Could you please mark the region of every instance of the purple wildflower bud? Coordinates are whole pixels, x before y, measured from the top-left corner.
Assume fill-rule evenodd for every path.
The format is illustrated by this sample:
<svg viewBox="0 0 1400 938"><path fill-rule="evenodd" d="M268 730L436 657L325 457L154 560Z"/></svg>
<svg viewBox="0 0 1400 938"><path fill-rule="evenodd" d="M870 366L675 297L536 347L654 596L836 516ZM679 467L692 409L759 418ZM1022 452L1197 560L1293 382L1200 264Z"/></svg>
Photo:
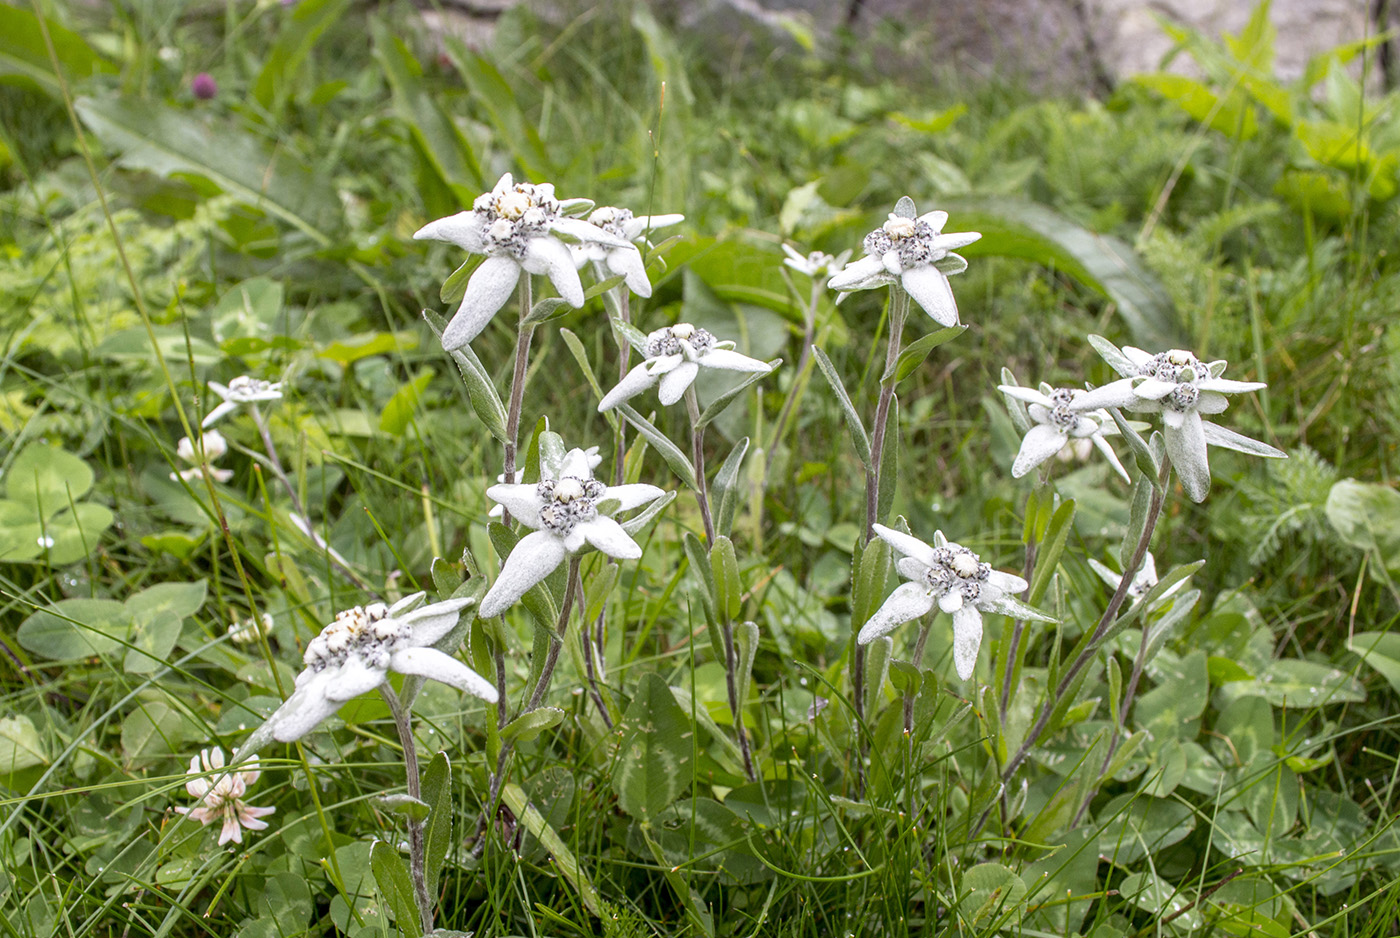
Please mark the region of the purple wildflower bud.
<svg viewBox="0 0 1400 938"><path fill-rule="evenodd" d="M192 92L197 99L206 100L214 98L218 92L218 87L214 78L208 72L202 72L195 75L191 83Z"/></svg>

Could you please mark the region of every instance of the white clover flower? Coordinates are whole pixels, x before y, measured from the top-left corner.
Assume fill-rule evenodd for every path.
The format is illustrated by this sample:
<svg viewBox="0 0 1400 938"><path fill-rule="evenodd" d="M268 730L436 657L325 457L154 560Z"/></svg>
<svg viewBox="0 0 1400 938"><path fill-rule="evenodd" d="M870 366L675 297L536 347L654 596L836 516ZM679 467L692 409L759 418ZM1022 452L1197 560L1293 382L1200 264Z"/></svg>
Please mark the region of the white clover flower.
<svg viewBox="0 0 1400 938"><path fill-rule="evenodd" d="M1052 457L1060 453L1073 442L1082 441L1086 446L1091 444L1102 452L1116 472L1126 481L1130 481L1128 474L1104 436L1118 433L1118 428L1107 411L1100 409L1084 410L1076 402L1088 392L1072 389L1056 389L1043 383L1039 390L1015 385L1002 385L998 388L1004 394L1027 404L1027 412L1034 423L1026 434L1012 466L1012 476L1019 479Z"/></svg>
<svg viewBox="0 0 1400 938"><path fill-rule="evenodd" d="M766 373L772 370L769 364L733 351L736 343L732 341L718 341L710 332L687 323L679 323L673 326L654 331L647 336L646 360L631 369L601 401L597 410L604 413L658 383L661 404L669 406L679 401L696 378L701 367L748 373Z"/></svg>
<svg viewBox="0 0 1400 938"><path fill-rule="evenodd" d="M849 249L836 256L817 251L812 252L804 256L784 242L782 249L787 255L783 263L793 270L815 280L821 278L829 278L841 272L853 252Z"/></svg>
<svg viewBox="0 0 1400 938"><path fill-rule="evenodd" d="M965 681L972 676L983 632L982 611L1027 619L1053 621L1008 595L1025 591L1029 584L1021 577L994 570L972 551L945 539L941 531L935 533L934 545L876 523L873 531L902 555L895 567L909 582L899 585L863 626L858 636L859 644L868 644L904 623L920 617L937 608L952 615L954 635L954 662L959 677Z"/></svg>
<svg viewBox="0 0 1400 938"><path fill-rule="evenodd" d="M599 451L600 447L595 445L583 451L587 459L590 473L600 465L603 458ZM489 510L488 517L495 519L503 517L505 512L505 507L498 503ZM513 474L513 478L508 480L512 483L518 483L523 477L525 469L519 468ZM542 462L541 467L541 475L552 479L551 468ZM498 483L508 482L503 472L495 478Z"/></svg>
<svg viewBox="0 0 1400 938"><path fill-rule="evenodd" d="M471 209L430 223L416 232L413 238L445 241L487 258L471 275L463 300L442 335L444 349L449 351L470 344L511 297L522 272L547 275L562 298L576 309L584 304L584 292L567 242L597 243L616 248L631 248L631 244L586 221L564 215L551 184L516 183L508 172L500 178L492 191L477 197Z"/></svg>
<svg viewBox="0 0 1400 938"><path fill-rule="evenodd" d="M343 611L308 644L304 656L305 669L296 677L294 692L255 735L267 733L278 742L292 742L305 736L346 702L383 684L391 671L435 680L494 703L499 693L491 683L451 655L431 647L456 626L462 609L474 602L471 597L420 605L425 595L420 591L389 606L379 602Z"/></svg>
<svg viewBox="0 0 1400 938"><path fill-rule="evenodd" d="M485 619L501 614L560 565L566 557L590 546L616 559L638 559L642 549L610 514L637 508L665 495L662 489L645 483L609 486L593 477L588 453L576 448L565 454L556 475L548 474L538 484L497 484L486 493L525 526L534 530L518 542L503 565L500 575L482 600L479 613Z"/></svg>
<svg viewBox="0 0 1400 938"><path fill-rule="evenodd" d="M943 234L942 229L949 216L945 211L935 211L916 218L914 202L906 197L901 199L884 224L867 235L863 244L866 256L848 265L827 283L831 288L843 292L872 289L897 283L941 326L950 327L959 324L958 313L948 276L965 271L968 265L964 258L953 252L980 239L981 233L972 232Z"/></svg>
<svg viewBox="0 0 1400 938"><path fill-rule="evenodd" d="M172 480L192 481L201 477L207 469L210 476L215 482L226 483L231 480L234 474L232 470L213 467L212 463L220 458L227 452L228 446L224 436L215 429L202 434L203 456L198 453L195 446L189 437L181 437L177 445L177 455L186 462L192 464L192 468L169 474Z"/></svg>
<svg viewBox="0 0 1400 938"><path fill-rule="evenodd" d="M1145 554L1143 562L1133 578L1126 594L1130 605L1138 603L1158 582L1155 560L1150 551ZM1089 558L1089 565L1112 590L1116 591L1122 583L1122 575L1115 572L1095 559ZM1164 591L1160 599L1164 600L1186 586L1187 580L1182 579Z"/></svg>
<svg viewBox="0 0 1400 938"><path fill-rule="evenodd" d="M239 771L216 774L226 763L221 747L210 749L201 750L200 756L192 757L187 774L193 776L186 784L186 791L201 803L193 808L177 806L174 811L206 825L218 821L223 823L218 842L220 846L230 841L242 844L242 829L261 830L269 826L259 818L275 813L274 807L252 807L242 800L248 789L260 776L257 757L247 760Z"/></svg>
<svg viewBox="0 0 1400 938"><path fill-rule="evenodd" d="M244 404L276 400L282 398L281 383L274 383L244 375L232 379L227 386L211 381L207 382L209 386L223 401L206 415L201 425L202 428L208 428L228 414Z"/></svg>
<svg viewBox="0 0 1400 938"><path fill-rule="evenodd" d="M651 297L652 287L646 273L645 264L639 247L649 246L645 236L648 231L677 224L685 220L682 214L672 214L636 217L629 209L605 206L595 209L588 217L588 222L623 244L619 245L597 241L581 241L572 247L576 265L581 268L586 262L593 262L612 276L623 275L627 288L640 297Z"/></svg>
<svg viewBox="0 0 1400 938"><path fill-rule="evenodd" d="M1094 336L1095 346L1108 363L1124 377L1076 399L1081 406L1126 408L1133 411L1161 413L1166 450L1187 494L1195 502L1203 502L1211 485L1207 448L1209 444L1268 458L1286 458L1287 453L1202 419L1201 414L1211 415L1223 412L1229 404L1225 395L1266 388L1265 383L1230 380L1221 377L1228 363L1224 359L1205 364L1189 351L1175 349L1155 355L1133 347L1118 348Z"/></svg>
<svg viewBox="0 0 1400 938"><path fill-rule="evenodd" d="M236 644L250 644L258 641L261 637L270 635L274 624L274 619L270 614L264 613L259 617L251 617L239 623L230 623L227 629L229 639Z"/></svg>

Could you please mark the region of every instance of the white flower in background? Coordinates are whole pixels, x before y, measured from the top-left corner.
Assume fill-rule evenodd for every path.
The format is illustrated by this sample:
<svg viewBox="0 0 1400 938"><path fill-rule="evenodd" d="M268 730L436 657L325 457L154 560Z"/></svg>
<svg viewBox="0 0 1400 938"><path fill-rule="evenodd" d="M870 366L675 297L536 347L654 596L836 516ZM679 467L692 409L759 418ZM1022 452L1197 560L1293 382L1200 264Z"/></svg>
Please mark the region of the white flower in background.
<svg viewBox="0 0 1400 938"><path fill-rule="evenodd" d="M947 212L935 211L916 218L913 200L906 197L901 199L884 224L867 235L863 244L866 256L848 265L827 283L831 288L843 292L873 289L897 283L941 326L950 327L959 324L958 313L948 276L965 271L968 265L964 258L953 252L980 239L980 233L972 232L943 234L942 229L948 218Z"/></svg>
<svg viewBox="0 0 1400 938"><path fill-rule="evenodd" d="M582 241L572 246L576 264L579 268L588 262L594 262L608 276L623 275L627 288L640 297L650 297L653 292L639 247L648 246L646 235L648 231L677 224L685 220L682 214L672 214L636 217L629 209L606 206L595 209L586 220L614 239L625 243L618 245L597 241Z"/></svg>
<svg viewBox="0 0 1400 938"><path fill-rule="evenodd" d="M988 612L1041 621L1053 621L1009 596L1026 590L1029 584L1021 577L994 570L971 550L946 540L941 532L936 532L934 545L876 523L873 531L902 555L895 567L908 582L898 586L865 624L858 635L859 644L868 644L904 623L920 617L936 608L952 615L954 635L954 661L959 678L966 680L972 676L983 632L982 612Z"/></svg>
<svg viewBox="0 0 1400 938"><path fill-rule="evenodd" d="M227 629L229 639L236 644L250 644L258 641L261 637L270 635L274 622L273 617L269 613L264 613L259 617L251 617L239 623L230 623Z"/></svg>
<svg viewBox="0 0 1400 938"><path fill-rule="evenodd" d="M203 456L198 453L195 446L189 437L182 437L177 444L177 455L186 462L192 464L192 468L169 474L172 480L192 481L201 477L207 468L210 476L215 482L226 483L231 480L234 474L232 470L213 467L212 463L222 457L228 451L227 441L216 429L202 434Z"/></svg>
<svg viewBox="0 0 1400 938"><path fill-rule="evenodd" d="M1076 404L1076 399L1084 396L1086 391L1070 389L1055 389L1043 383L1039 390L1015 385L1002 385L998 388L1003 394L1027 404L1027 412L1033 424L1025 436L1012 467L1012 476L1019 479L1076 441L1098 448L1116 472L1126 481L1130 481L1128 474L1104 436L1118 433L1117 427L1106 410L1096 409L1087 412Z"/></svg>
<svg viewBox="0 0 1400 938"><path fill-rule="evenodd" d="M1226 395L1265 388L1265 383L1230 380L1221 377L1228 363L1224 359L1205 364L1189 351L1175 349L1155 355L1133 347L1117 348L1096 336L1090 339L1107 362L1124 377L1076 399L1081 406L1126 408L1133 411L1161 413L1166 450L1188 496L1195 502L1203 502L1211 485L1207 446L1213 445L1268 458L1286 458L1287 453L1202 419L1202 414L1211 415L1223 412L1228 404Z"/></svg>
<svg viewBox="0 0 1400 938"><path fill-rule="evenodd" d="M202 428L208 428L241 405L276 400L282 398L281 383L274 383L244 375L232 379L227 386L213 381L207 382L209 386L223 401L206 415L201 425Z"/></svg>
<svg viewBox="0 0 1400 938"><path fill-rule="evenodd" d="M647 336L646 359L630 370L599 404L598 409L602 413L615 407L658 383L661 403L668 406L679 401L696 378L701 367L748 373L765 373L773 370L769 364L733 351L736 343L732 341L718 341L710 332L687 323L679 323L673 326L654 331Z"/></svg>
<svg viewBox="0 0 1400 938"><path fill-rule="evenodd" d="M1130 605L1138 602L1159 582L1154 555L1150 551L1145 554L1142 564L1132 580L1126 594ZM1095 559L1089 558L1089 565L1112 590L1116 591L1122 583L1122 575L1115 572ZM1167 589L1159 598L1163 600L1177 592L1186 585L1187 579L1182 579Z"/></svg>
<svg viewBox="0 0 1400 938"><path fill-rule="evenodd" d="M572 449L564 456L556 476L543 478L538 484L498 484L488 489L486 493L526 527L534 529L515 545L497 578L481 602L479 616L488 618L501 614L560 565L566 557L590 546L616 559L637 559L643 554L640 547L615 519L604 513L626 511L642 506L666 494L658 487L646 484L610 486L592 477L589 455L582 449Z"/></svg>
<svg viewBox="0 0 1400 938"><path fill-rule="evenodd" d="M817 251L803 255L784 242L782 249L787 256L783 263L790 268L813 279L829 278L841 272L853 252L849 249L836 256Z"/></svg>
<svg viewBox="0 0 1400 938"><path fill-rule="evenodd" d="M587 459L590 474L602 463L602 457L597 446L593 446L583 451ZM505 506L498 504L489 509L488 518L499 518L504 516ZM508 481L518 483L523 477L524 469L517 469L514 474L514 478ZM547 477L551 477L549 468L542 464L540 472ZM499 483L508 482L503 472L495 479Z"/></svg>
<svg viewBox="0 0 1400 938"><path fill-rule="evenodd" d="M296 677L294 692L269 719L257 735L268 733L278 742L292 742L305 736L346 702L383 684L391 671L435 680L494 703L499 696L491 683L451 655L430 646L442 639L457 624L462 609L474 602L472 598L455 599L420 606L425 594L420 591L389 606L379 602L343 611L308 644L304 656L305 669Z"/></svg>
<svg viewBox="0 0 1400 938"><path fill-rule="evenodd" d="M631 248L631 243L610 234L597 225L564 214L551 184L515 183L510 173L503 175L491 192L478 196L471 209L430 223L416 232L413 238L450 242L474 254L487 256L471 276L462 303L441 336L445 351L465 346L480 334L492 318L510 299L522 272L547 275L562 299L576 309L584 304L584 293L568 242L597 243L615 248Z"/></svg>
<svg viewBox="0 0 1400 938"><path fill-rule="evenodd" d="M177 806L175 811L205 825L216 822L223 823L218 842L221 846L229 841L242 844L242 829L261 830L269 826L259 818L275 813L274 807L252 807L243 801L248 788L258 780L260 773L256 756L245 762L239 771L218 774L225 764L224 752L217 746L210 750L201 750L200 756L192 757L187 774L193 777L186 783L186 791L201 803L193 808Z"/></svg>

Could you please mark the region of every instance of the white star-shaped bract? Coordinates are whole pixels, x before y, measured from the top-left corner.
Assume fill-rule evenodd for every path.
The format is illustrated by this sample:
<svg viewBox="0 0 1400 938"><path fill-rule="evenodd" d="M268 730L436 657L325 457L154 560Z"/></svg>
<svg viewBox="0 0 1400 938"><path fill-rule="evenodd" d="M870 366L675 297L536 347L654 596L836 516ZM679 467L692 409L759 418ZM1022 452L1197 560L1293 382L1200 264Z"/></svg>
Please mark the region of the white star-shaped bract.
<svg viewBox="0 0 1400 938"><path fill-rule="evenodd" d="M542 480L535 484L497 484L488 489L486 494L525 526L534 530L520 539L507 558L500 573L482 601L478 614L487 618L501 614L560 565L569 556L590 546L616 559L638 559L642 554L641 548L610 514L640 507L666 494L660 488L646 484L607 485L593 477L588 452L576 448L565 453L556 471L542 467Z"/></svg>
<svg viewBox="0 0 1400 938"><path fill-rule="evenodd" d="M588 460L588 467L590 471L595 470L601 463L603 458L599 451L600 447L595 445L583 450ZM498 475L496 481L501 484L509 481L513 483L519 482L524 477L524 468L517 468L513 474L514 478L507 480L504 473ZM495 519L503 517L505 512L505 507L501 504L496 504L488 511L488 517ZM547 471L542 464L542 472Z"/></svg>
<svg viewBox="0 0 1400 938"><path fill-rule="evenodd" d="M450 351L470 343L509 300L522 272L547 275L560 295L571 307L578 308L584 304L584 293L569 243L598 243L617 248L631 247L630 243L611 235L597 225L564 214L551 184L515 183L509 172L501 177L492 191L476 198L472 209L430 223L414 233L414 238L444 241L487 257L471 275L461 304L441 336L444 349Z"/></svg>
<svg viewBox="0 0 1400 938"><path fill-rule="evenodd" d="M1107 412L1101 409L1086 411L1077 404L1077 399L1086 395L1083 390L1053 388L1043 383L1039 390L1015 385L1002 385L998 388L1004 394L1027 404L1026 412L1034 423L1026 433L1012 467L1013 477L1020 478L1060 452L1073 440L1083 439L1091 442L1108 460L1115 471L1126 481L1130 481L1128 474L1104 436L1118 433L1118 429Z"/></svg>
<svg viewBox="0 0 1400 938"><path fill-rule="evenodd" d="M346 702L383 684L391 671L435 680L493 703L498 700L497 690L491 683L451 655L431 647L447 635L458 622L462 609L476 601L470 597L422 605L425 594L420 591L389 606L379 602L343 611L308 644L304 657L305 668L296 678L294 692L254 735L258 740L267 735L280 742L292 742L305 736ZM242 751L255 749L251 739Z"/></svg>
<svg viewBox="0 0 1400 938"><path fill-rule="evenodd" d="M232 379L227 386L213 381L208 381L208 385L223 401L206 415L201 425L202 428L208 428L241 405L276 400L282 398L281 383L274 383L244 375Z"/></svg>
<svg viewBox="0 0 1400 938"><path fill-rule="evenodd" d="M599 403L598 410L604 413L660 382L659 397L662 404L669 406L679 401L696 378L701 367L748 373L766 373L772 370L769 364L733 351L736 343L732 341L718 341L710 332L687 323L679 323L673 326L654 331L647 336L646 359L631 369Z"/></svg>
<svg viewBox="0 0 1400 938"><path fill-rule="evenodd" d="M1158 583L1158 579L1154 555L1150 551L1145 554L1142 564L1134 576L1126 593L1129 604L1136 604ZM1090 566L1109 587L1116 591L1122 583L1122 576L1091 557L1088 561ZM1181 579L1166 589L1159 599L1164 600L1177 592L1187 584L1188 579Z"/></svg>
<svg viewBox="0 0 1400 938"><path fill-rule="evenodd" d="M177 445L177 454L183 461L192 464L192 468L170 473L170 479L175 480L192 481L201 477L206 471L215 482L226 483L231 480L234 474L232 470L214 467L212 463L224 455L228 448L227 441L218 430L210 430L201 435L202 455L189 437L181 437Z"/></svg>
<svg viewBox="0 0 1400 938"><path fill-rule="evenodd" d="M239 771L216 774L226 766L223 750L216 746L212 750L206 749L191 759L187 775L191 776L186 785L186 791L200 802L195 808L176 806L175 811L205 825L220 821L222 826L218 842L221 846L229 841L242 844L242 829L261 830L269 826L259 818L275 813L275 807L252 807L243 800L248 788L258 780L260 773L257 757L247 760Z"/></svg>
<svg viewBox="0 0 1400 938"><path fill-rule="evenodd" d="M1092 390L1075 400L1082 407L1113 407L1162 414L1165 448L1188 496L1195 502L1203 502L1211 485L1207 446L1214 445L1266 458L1287 458L1283 451L1202 419L1202 414L1211 415L1223 412L1229 404L1225 395L1266 388L1264 383L1232 380L1221 377L1228 363L1222 359L1206 364L1189 351L1175 349L1155 355L1134 347L1119 349L1099 337L1091 337L1097 350L1123 378Z"/></svg>
<svg viewBox="0 0 1400 938"><path fill-rule="evenodd" d="M610 276L623 276L627 289L641 297L651 297L652 290L640 248L650 246L645 236L649 231L678 224L684 220L684 214L670 214L651 216L634 216L629 209L606 206L595 209L589 216L587 221L618 241L625 242L620 245L596 241L582 241L572 246L576 264L580 269L585 263L593 262Z"/></svg>
<svg viewBox="0 0 1400 938"><path fill-rule="evenodd" d="M920 617L937 608L952 615L954 635L954 662L959 677L965 681L972 676L983 632L982 611L1041 621L1053 621L1010 596L1025 591L1029 584L1021 577L994 570L971 550L946 540L940 530L932 546L908 534L877 524L873 531L901 555L895 567L908 582L899 585L863 626L858 636L859 644L868 644L904 623Z"/></svg>
<svg viewBox="0 0 1400 938"><path fill-rule="evenodd" d="M849 264L828 281L828 287L843 292L873 289L897 283L941 326L950 327L959 324L958 313L948 276L965 271L968 265L964 258L953 252L980 239L981 233L971 232L942 234L942 228L949 218L945 211L934 211L915 218L914 202L906 197L899 202L884 224L867 235L863 245L866 256Z"/></svg>
<svg viewBox="0 0 1400 938"><path fill-rule="evenodd" d="M817 251L804 255L785 243L781 247L787 256L783 262L785 266L812 279L829 278L841 272L852 253L849 249L836 256Z"/></svg>

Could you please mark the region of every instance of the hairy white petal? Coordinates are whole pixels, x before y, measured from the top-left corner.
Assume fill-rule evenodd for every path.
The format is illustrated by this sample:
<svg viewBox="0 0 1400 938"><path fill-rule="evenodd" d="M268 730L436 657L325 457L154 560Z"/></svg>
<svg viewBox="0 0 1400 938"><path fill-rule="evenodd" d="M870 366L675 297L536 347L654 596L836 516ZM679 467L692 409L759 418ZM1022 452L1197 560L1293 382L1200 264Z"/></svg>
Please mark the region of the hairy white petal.
<svg viewBox="0 0 1400 938"><path fill-rule="evenodd" d="M390 668L399 673L427 678L456 688L492 703L499 701L498 691L490 682L456 658L443 652L429 648L407 648L393 653L390 660Z"/></svg>
<svg viewBox="0 0 1400 938"><path fill-rule="evenodd" d="M635 366L603 397L598 406L598 412L604 412L610 410L649 388L658 380L650 371L648 363L644 362Z"/></svg>
<svg viewBox="0 0 1400 938"><path fill-rule="evenodd" d="M637 483L607 487L602 499L616 499L620 504L618 511L627 511L649 503L665 495L665 491L655 485Z"/></svg>
<svg viewBox="0 0 1400 938"><path fill-rule="evenodd" d="M859 644L866 645L885 635L900 625L928 613L933 608L934 600L928 589L920 584L904 583L897 587L862 627L857 640Z"/></svg>
<svg viewBox="0 0 1400 938"><path fill-rule="evenodd" d="M659 390L659 399L663 405L669 406L679 401L693 382L699 370L699 363L687 360L661 378Z"/></svg>
<svg viewBox="0 0 1400 938"><path fill-rule="evenodd" d="M631 560L640 558L643 550L614 519L603 516L599 516L587 522L580 523L577 529L582 531L587 542L600 551L614 558Z"/></svg>
<svg viewBox="0 0 1400 938"><path fill-rule="evenodd" d="M772 370L767 363L726 349L710 349L700 355L699 363L705 367L732 371L753 373L768 372Z"/></svg>
<svg viewBox="0 0 1400 938"><path fill-rule="evenodd" d="M501 505L515 518L529 528L536 529L540 527L539 513L545 504L538 494L537 487L532 484L512 484L500 483L487 488L486 496Z"/></svg>
<svg viewBox="0 0 1400 938"><path fill-rule="evenodd" d="M954 638L953 651L955 667L961 680L967 680L972 677L974 671L983 633L983 626L981 613L969 603L954 611L953 616L953 626Z"/></svg>
<svg viewBox="0 0 1400 938"><path fill-rule="evenodd" d="M484 225L482 216L475 212L468 210L429 223L418 230L413 236L415 240L434 240L452 243L472 253L481 254L484 250Z"/></svg>
<svg viewBox="0 0 1400 938"><path fill-rule="evenodd" d="M902 555L916 559L928 567L932 567L935 563L934 547L912 536L880 524L874 524L873 529L874 533Z"/></svg>
<svg viewBox="0 0 1400 938"><path fill-rule="evenodd" d="M529 241L521 265L526 271L536 274L547 274L558 293L571 307L580 308L584 303L584 291L570 251L563 243L551 237L536 237Z"/></svg>
<svg viewBox="0 0 1400 938"><path fill-rule="evenodd" d="M325 693L326 699L337 702L346 702L379 686L386 678L385 670L372 667L352 652L334 679L328 683Z"/></svg>
<svg viewBox="0 0 1400 938"><path fill-rule="evenodd" d="M443 333L442 342L445 350L450 351L467 345L479 335L494 316L509 300L519 279L521 266L511 257L493 256L487 258L472 274L461 304Z"/></svg>
<svg viewBox="0 0 1400 938"><path fill-rule="evenodd" d="M950 327L958 324L958 312L948 277L933 265L920 265L906 270L901 277L901 284L913 300L941 326Z"/></svg>
<svg viewBox="0 0 1400 938"><path fill-rule="evenodd" d="M1211 477L1208 463L1207 444L1200 415L1193 412L1185 415L1181 428L1167 427L1164 434L1167 452L1188 496L1196 503L1204 501L1211 485Z"/></svg>
<svg viewBox="0 0 1400 938"><path fill-rule="evenodd" d="M564 561L566 552L563 541L550 532L535 531L527 535L518 542L507 559L499 576L481 602L479 614L484 618L490 618L500 614L513 605L530 589L546 577Z"/></svg>
<svg viewBox="0 0 1400 938"><path fill-rule="evenodd" d="M1037 424L1028 431L1013 463L1012 476L1019 479L1060 451L1068 441L1068 437L1063 430L1051 424Z"/></svg>

